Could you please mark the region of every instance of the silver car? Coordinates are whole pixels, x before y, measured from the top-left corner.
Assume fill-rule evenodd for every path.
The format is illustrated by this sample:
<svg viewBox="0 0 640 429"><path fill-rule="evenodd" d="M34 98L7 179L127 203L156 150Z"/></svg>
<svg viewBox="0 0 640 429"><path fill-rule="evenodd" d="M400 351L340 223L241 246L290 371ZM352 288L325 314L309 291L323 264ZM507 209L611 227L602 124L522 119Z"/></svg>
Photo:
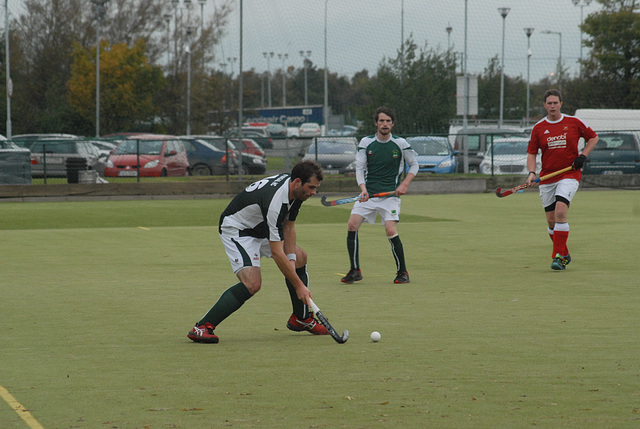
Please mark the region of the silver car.
<svg viewBox="0 0 640 429"><path fill-rule="evenodd" d="M357 139L354 137L341 137L337 138L317 138L309 147L302 160L313 160L319 163L322 167L325 173L342 173L355 171L355 160L357 148Z"/></svg>
<svg viewBox="0 0 640 429"><path fill-rule="evenodd" d="M67 177L67 172L71 170L77 171L82 170L95 170L103 176L106 159L99 149L89 141L77 139L51 139L49 140L39 140L33 143L30 147L31 153L32 177Z"/></svg>

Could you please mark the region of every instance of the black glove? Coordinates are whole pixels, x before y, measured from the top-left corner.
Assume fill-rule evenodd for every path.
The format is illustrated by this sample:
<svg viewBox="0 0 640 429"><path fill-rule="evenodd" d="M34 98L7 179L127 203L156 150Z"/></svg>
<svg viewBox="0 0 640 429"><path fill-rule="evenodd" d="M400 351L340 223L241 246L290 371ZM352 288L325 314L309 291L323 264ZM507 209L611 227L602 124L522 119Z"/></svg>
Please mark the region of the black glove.
<svg viewBox="0 0 640 429"><path fill-rule="evenodd" d="M574 160L572 165L574 170L579 170L583 167L585 162L586 162L586 156L582 154L577 157Z"/></svg>

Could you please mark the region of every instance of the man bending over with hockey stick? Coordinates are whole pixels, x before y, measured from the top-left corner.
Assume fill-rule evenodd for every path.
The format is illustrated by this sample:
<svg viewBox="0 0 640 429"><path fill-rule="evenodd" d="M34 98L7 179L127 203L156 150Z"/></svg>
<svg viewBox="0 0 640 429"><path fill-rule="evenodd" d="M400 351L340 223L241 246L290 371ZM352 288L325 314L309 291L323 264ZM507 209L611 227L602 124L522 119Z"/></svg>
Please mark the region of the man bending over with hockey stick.
<svg viewBox="0 0 640 429"><path fill-rule="evenodd" d="M226 290L211 309L198 321L187 336L194 342L218 343L219 339L214 330L219 324L237 310L261 289L261 278L260 261L262 256L273 258L283 275L291 297L293 312L286 325L288 329L295 331L307 331L316 335L328 335L327 329L316 321L309 307L311 295L308 286L306 263L307 255L296 243L295 221L302 203L315 194L323 178L322 168L314 162L304 161L295 165L291 173L267 177L248 186L232 200L220 217L219 233L234 272L240 281Z"/></svg>

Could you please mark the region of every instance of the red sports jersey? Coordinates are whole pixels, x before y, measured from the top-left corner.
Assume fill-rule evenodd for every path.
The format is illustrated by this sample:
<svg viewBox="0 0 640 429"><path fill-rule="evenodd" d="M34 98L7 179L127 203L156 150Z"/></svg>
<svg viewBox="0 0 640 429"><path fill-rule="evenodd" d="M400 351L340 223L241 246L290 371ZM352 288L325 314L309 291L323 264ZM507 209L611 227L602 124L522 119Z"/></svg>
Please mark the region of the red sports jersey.
<svg viewBox="0 0 640 429"><path fill-rule="evenodd" d="M576 117L563 114L559 121L550 122L546 117L538 122L533 128L527 151L530 154L536 155L540 148L542 155L542 169L540 173L541 177L545 175L568 167L579 154L578 145L580 137L584 138L585 142L598 135L580 119ZM572 170L540 183L552 183L567 178L573 178L579 181L581 177L581 170Z"/></svg>

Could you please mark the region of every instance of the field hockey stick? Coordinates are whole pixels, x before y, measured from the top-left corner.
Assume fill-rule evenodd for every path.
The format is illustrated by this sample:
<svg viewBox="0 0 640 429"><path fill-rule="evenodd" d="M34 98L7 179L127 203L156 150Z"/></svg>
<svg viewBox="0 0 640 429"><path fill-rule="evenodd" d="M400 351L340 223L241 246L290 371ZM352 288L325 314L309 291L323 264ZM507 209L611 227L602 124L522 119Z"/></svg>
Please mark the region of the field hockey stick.
<svg viewBox="0 0 640 429"><path fill-rule="evenodd" d="M349 330L344 330L341 336L333 327L332 327L328 320L313 301L314 300L309 299L310 306L322 325L325 327L332 337L337 343L342 344L348 340L349 334Z"/></svg>
<svg viewBox="0 0 640 429"><path fill-rule="evenodd" d="M352 203L362 200L360 195L352 197L329 201L326 200L327 196L325 195L321 197L321 203L325 206L333 206ZM394 194L394 192L384 192L370 195L370 198L377 197L384 197L389 196Z"/></svg>
<svg viewBox="0 0 640 429"><path fill-rule="evenodd" d="M496 195L501 198L509 195L515 192L517 192L530 186L529 184L525 183L517 186L503 192L502 193L500 187L496 189ZM538 183L561 174L570 171L574 167L570 166L565 168L533 180L533 182Z"/></svg>

